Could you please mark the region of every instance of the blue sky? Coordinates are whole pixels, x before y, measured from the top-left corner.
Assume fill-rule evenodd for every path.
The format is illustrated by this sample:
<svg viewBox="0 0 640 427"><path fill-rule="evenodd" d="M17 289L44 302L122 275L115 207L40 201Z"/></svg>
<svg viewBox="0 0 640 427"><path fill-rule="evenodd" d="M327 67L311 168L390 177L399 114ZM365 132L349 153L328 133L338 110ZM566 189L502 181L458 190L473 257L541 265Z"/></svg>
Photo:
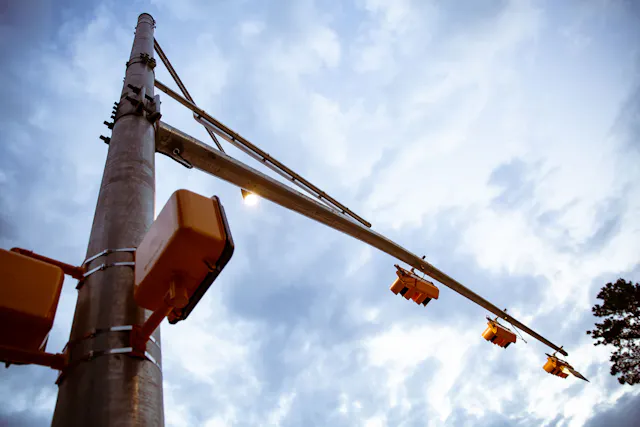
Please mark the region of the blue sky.
<svg viewBox="0 0 640 427"><path fill-rule="evenodd" d="M354 240L265 201L252 210L242 205L238 189L157 155L157 211L178 187L221 197L237 244L234 258L186 323L162 326L166 423L170 426L280 425L409 426L519 425L578 426L629 425L640 416L639 390L620 385L609 374L609 349L593 346L585 331L594 326L590 308L600 286L619 277L640 281L640 39L639 6L627 1L536 2L532 1L379 1L215 2L192 0L56 2L41 1L0 3L0 101L0 247L22 246L73 264L83 260L107 148L98 138L120 90L138 13L150 12L157 21L156 36L199 105L317 184L373 224L373 228L407 247L567 349L571 363L592 382L554 378L541 370L547 348L531 339L503 351L481 339L485 312L443 286L439 300L422 309L392 295L388 288L394 278L393 259ZM14 367L0 372L0 425L41 425L49 423L56 399L55 372L39 367ZM67 340L77 291L67 278L48 349L58 352ZM163 96L163 120L205 141L207 135L182 107ZM169 84L170 76L159 65L156 77ZM254 165L234 148L226 151Z"/></svg>

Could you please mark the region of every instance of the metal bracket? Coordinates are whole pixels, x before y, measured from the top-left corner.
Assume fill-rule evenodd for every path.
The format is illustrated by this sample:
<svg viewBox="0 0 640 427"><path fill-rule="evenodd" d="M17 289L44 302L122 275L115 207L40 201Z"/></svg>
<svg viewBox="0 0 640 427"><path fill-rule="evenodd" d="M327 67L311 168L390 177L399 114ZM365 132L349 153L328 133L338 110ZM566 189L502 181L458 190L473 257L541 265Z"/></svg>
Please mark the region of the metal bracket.
<svg viewBox="0 0 640 427"><path fill-rule="evenodd" d="M139 87L129 84L128 87L134 93L135 97L128 94L124 98L129 101L134 107L134 113L137 115L143 115L145 110L146 94L146 88L143 86Z"/></svg>
<svg viewBox="0 0 640 427"><path fill-rule="evenodd" d="M156 60L152 56L147 53L140 53L140 57L141 61L142 62L147 65L153 70L156 66Z"/></svg>
<svg viewBox="0 0 640 427"><path fill-rule="evenodd" d="M126 62L126 66L127 68L131 65L137 63L141 63L147 65L153 70L156 66L156 62L155 58L154 58L147 53L140 53L140 57L132 59Z"/></svg>
<svg viewBox="0 0 640 427"><path fill-rule="evenodd" d="M183 158L181 154L182 152L179 147L178 149L177 147L172 150L171 154L166 153L162 151L156 151L167 156L188 169L192 169L193 165L187 160Z"/></svg>
<svg viewBox="0 0 640 427"><path fill-rule="evenodd" d="M161 103L159 94L152 97L153 96L147 95L145 86L139 87L129 84L128 87L133 92L135 96L128 94L124 97L134 106L134 114L139 115L144 115L146 112L146 117L149 122L154 123L158 121L161 117L160 106Z"/></svg>
<svg viewBox="0 0 640 427"><path fill-rule="evenodd" d="M112 108L111 116L110 117L114 123L121 117L125 114L121 112L120 106L120 102L114 102L114 104Z"/></svg>
<svg viewBox="0 0 640 427"><path fill-rule="evenodd" d="M161 103L159 95L155 95L152 101L149 101L146 109L147 113L147 120L153 124L157 122L162 116L160 109L160 105Z"/></svg>

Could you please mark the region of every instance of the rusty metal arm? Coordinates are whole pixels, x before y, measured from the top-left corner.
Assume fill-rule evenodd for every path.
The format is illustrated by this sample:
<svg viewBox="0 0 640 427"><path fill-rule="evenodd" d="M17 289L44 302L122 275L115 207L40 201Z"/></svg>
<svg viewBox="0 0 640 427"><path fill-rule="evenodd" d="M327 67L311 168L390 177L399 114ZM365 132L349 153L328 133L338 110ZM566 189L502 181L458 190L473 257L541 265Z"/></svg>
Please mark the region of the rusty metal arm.
<svg viewBox="0 0 640 427"><path fill-rule="evenodd" d="M230 143L287 179L312 194L320 200L328 204L336 209L340 212L367 227L371 227L370 223L330 196L310 182L234 131L226 126L193 103L192 101L184 98L161 82L156 79L155 86L169 96L194 112L197 121L204 125L208 131L213 131L219 135Z"/></svg>
<svg viewBox="0 0 640 427"><path fill-rule="evenodd" d="M169 156L177 150L183 158L190 162L194 167L256 194L281 206L305 216L366 243L415 268L520 329L534 338L566 356L567 352L506 313L502 310L424 260L392 241L370 229L361 226L348 218L333 211L326 206L221 152L165 123L160 121L157 134L156 150Z"/></svg>
<svg viewBox="0 0 640 427"><path fill-rule="evenodd" d="M147 342L151 337L153 333L160 325L163 319L169 315L175 308L181 309L187 305L189 299L186 290L175 280L171 280L169 289L161 306L152 313L142 325L135 325L132 329L130 340L132 348L140 354L144 354Z"/></svg>
<svg viewBox="0 0 640 427"><path fill-rule="evenodd" d="M36 351L31 351L12 347L0 346L0 360L8 364L34 364L49 367L56 370L63 370L67 363L67 356L64 354L55 354Z"/></svg>
<svg viewBox="0 0 640 427"><path fill-rule="evenodd" d="M61 268L64 274L68 275L77 280L82 280L86 271L84 267L80 266L75 266L37 254L32 251L20 248L14 247L11 251L28 257L34 259L56 266Z"/></svg>

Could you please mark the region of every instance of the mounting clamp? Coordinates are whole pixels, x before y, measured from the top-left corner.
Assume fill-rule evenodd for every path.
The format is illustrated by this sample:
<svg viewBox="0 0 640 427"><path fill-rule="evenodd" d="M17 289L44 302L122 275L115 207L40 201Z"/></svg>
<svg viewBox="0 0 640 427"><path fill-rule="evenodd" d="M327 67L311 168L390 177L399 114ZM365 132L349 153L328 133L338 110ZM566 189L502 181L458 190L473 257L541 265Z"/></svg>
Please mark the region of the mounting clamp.
<svg viewBox="0 0 640 427"><path fill-rule="evenodd" d="M104 263L92 269L87 271L83 274L82 279L77 283L76 289L79 290L84 284L85 279L98 271L102 271L108 268L118 266L124 266L135 267L135 261L130 262L122 262ZM135 259L135 254L136 248L117 248L115 249L106 249L88 258L83 262L81 266L85 268L91 262L101 257L112 253L119 252L129 252L133 254Z"/></svg>
<svg viewBox="0 0 640 427"><path fill-rule="evenodd" d="M147 120L153 124L159 120L161 116L160 107L161 102L159 94L152 97L153 96L147 95L145 86L140 87L129 84L128 87L132 91L134 96L128 94L124 97L134 106L134 114L139 115L146 115Z"/></svg>
<svg viewBox="0 0 640 427"><path fill-rule="evenodd" d="M127 68L131 65L135 64L136 63L141 63L148 66L153 70L156 66L156 62L155 58L154 58L147 53L140 53L139 57L138 58L134 58L126 62L126 66Z"/></svg>
<svg viewBox="0 0 640 427"><path fill-rule="evenodd" d="M172 150L171 154L166 153L162 151L158 151L158 152L167 156L188 169L192 169L193 167L192 163L187 160L183 157L182 156L182 152L180 148L177 147Z"/></svg>
<svg viewBox="0 0 640 427"><path fill-rule="evenodd" d="M133 105L134 109L134 114L139 115L144 115L146 93L146 89L144 86L140 87L135 86L129 83L128 88L132 90L134 97L128 94L124 97Z"/></svg>
<svg viewBox="0 0 640 427"><path fill-rule="evenodd" d="M136 325L122 325L120 326L115 326L107 328L98 328L90 330L90 331L78 338L68 341L63 348L62 353L65 353L69 348L74 346L80 342L90 339L94 338L99 335L106 333L113 332L131 332ZM152 344L153 344L159 349L159 345L156 339L151 335L149 339Z"/></svg>
<svg viewBox="0 0 640 427"><path fill-rule="evenodd" d="M89 263L98 258L112 253L121 252L127 252L135 254L136 250L136 248L131 247L129 248L104 249L103 251L102 251L86 259L82 264L82 266L84 266Z"/></svg>
<svg viewBox="0 0 640 427"><path fill-rule="evenodd" d="M153 124L157 122L161 117L162 115L160 111L160 105L161 103L159 95L155 95L147 104L146 110L147 112L147 120Z"/></svg>
<svg viewBox="0 0 640 427"><path fill-rule="evenodd" d="M156 62L155 58L154 58L147 53L140 53L141 62L147 65L153 70L156 66Z"/></svg>
<svg viewBox="0 0 640 427"><path fill-rule="evenodd" d="M96 351L92 350L80 357L67 364L57 377L56 384L58 385L63 381L69 371L81 363L90 361L102 356L109 355L116 355L121 354L126 355L140 359L144 359L152 362L161 371L161 366L157 360L147 351L141 352L135 351L133 347L121 347L119 348L105 349Z"/></svg>
<svg viewBox="0 0 640 427"><path fill-rule="evenodd" d="M116 266L129 266L133 267L135 266L135 262L113 262L115 263L111 263L107 264L105 263L86 272L84 275L83 279L85 279L91 275L99 271L102 271L108 268ZM78 286L77 289L78 289L82 286ZM79 284L81 283L80 281Z"/></svg>

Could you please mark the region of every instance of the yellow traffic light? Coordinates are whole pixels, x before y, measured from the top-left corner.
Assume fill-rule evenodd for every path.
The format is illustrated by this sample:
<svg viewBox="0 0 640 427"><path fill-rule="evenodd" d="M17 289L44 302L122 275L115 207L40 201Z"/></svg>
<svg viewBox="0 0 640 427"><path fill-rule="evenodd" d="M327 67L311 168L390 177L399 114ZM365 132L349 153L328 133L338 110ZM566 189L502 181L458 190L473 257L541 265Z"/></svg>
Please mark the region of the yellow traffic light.
<svg viewBox="0 0 640 427"><path fill-rule="evenodd" d="M570 373L577 377L588 382L589 382L583 375L578 372L567 362L556 357L554 352L554 355L547 354L548 359L547 360L543 367L545 371L553 375L558 376L562 378L567 378Z"/></svg>
<svg viewBox="0 0 640 427"><path fill-rule="evenodd" d="M495 320L488 319L488 326L482 335L486 340L492 342L492 343L501 347L506 348L512 343L516 343L516 335L508 328L500 324Z"/></svg>
<svg viewBox="0 0 640 427"><path fill-rule="evenodd" d="M186 318L232 256L234 247L230 231L222 205L217 197L208 198L186 190L177 190L170 198L146 234L136 251L135 282L134 296L137 304L147 309L156 311L168 306L173 308L168 319L173 323Z"/></svg>
<svg viewBox="0 0 640 427"><path fill-rule="evenodd" d="M0 275L2 282L0 289L0 346L9 347L30 351L44 351L49 332L52 327L60 296L64 277L63 270L59 267L10 251L0 249Z"/></svg>
<svg viewBox="0 0 640 427"><path fill-rule="evenodd" d="M397 265L395 265L398 277L391 286L390 289L396 296L399 292L406 300L410 299L419 304L426 306L431 299L438 299L439 293L439 289L432 283L418 276L414 273L406 270Z"/></svg>

